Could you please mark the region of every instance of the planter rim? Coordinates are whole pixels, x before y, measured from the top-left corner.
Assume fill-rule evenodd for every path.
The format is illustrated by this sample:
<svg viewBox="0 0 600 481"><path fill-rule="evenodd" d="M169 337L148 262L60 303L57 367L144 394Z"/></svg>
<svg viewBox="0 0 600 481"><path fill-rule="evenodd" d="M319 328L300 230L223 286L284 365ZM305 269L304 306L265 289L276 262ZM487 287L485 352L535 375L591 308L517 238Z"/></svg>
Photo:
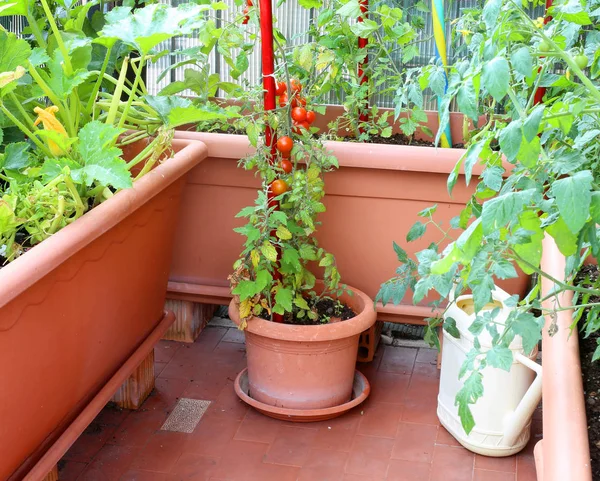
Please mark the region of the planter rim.
<svg viewBox="0 0 600 481"><path fill-rule="evenodd" d="M162 163L135 182L131 188L122 190L103 203L92 209L74 222L34 247L18 258L0 269L0 308L8 304L22 292L33 285L69 258L120 222L129 215L165 189L208 156L208 148L204 143L191 139L174 139L171 146L182 148L173 157Z"/></svg>
<svg viewBox="0 0 600 481"><path fill-rule="evenodd" d="M338 158L340 167L415 172L426 172L443 174L447 175L451 173L462 156L466 153L466 149L403 145L334 141L324 141L326 149ZM209 149L209 156L217 158L243 158L254 153L256 149L250 145L247 135L219 133L210 133L183 130L175 132L175 138L204 141ZM481 174L484 168L477 162L472 168L472 175L477 176ZM515 166L503 159L503 168L509 173ZM459 174L464 174L464 162L459 169Z"/></svg>
<svg viewBox="0 0 600 481"><path fill-rule="evenodd" d="M255 317L248 320L246 331L259 336L283 341L304 342L317 342L330 341L347 338L357 335L371 327L377 319L373 301L363 292L352 287L346 287L354 293L352 299L360 300L357 304L362 304L360 312L353 318L343 321L318 325L297 325L278 323ZM239 310L234 297L229 304L229 313L232 320L236 325L240 326Z"/></svg>

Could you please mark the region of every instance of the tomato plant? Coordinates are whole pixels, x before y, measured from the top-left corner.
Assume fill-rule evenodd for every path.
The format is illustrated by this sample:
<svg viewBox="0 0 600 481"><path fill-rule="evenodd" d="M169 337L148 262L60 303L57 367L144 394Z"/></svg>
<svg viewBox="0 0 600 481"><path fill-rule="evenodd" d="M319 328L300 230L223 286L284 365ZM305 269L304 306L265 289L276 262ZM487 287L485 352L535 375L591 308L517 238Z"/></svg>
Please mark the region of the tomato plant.
<svg viewBox="0 0 600 481"><path fill-rule="evenodd" d="M449 176L447 184L450 193L459 181L472 182L476 164L483 170L473 193L459 216L453 220L450 232L443 229L439 236L453 241L441 251L436 243L416 254L418 262L408 258L401 246L394 245L401 265L394 278L383 284L377 298L383 302L400 302L408 289L412 289L414 303L434 295L436 305L452 302L450 293L472 292L476 318L469 331L477 338L483 334L491 339L492 347L484 350L477 341L462 369L463 386L456 399L464 429L468 434L474 425L471 407L483 393L482 370L487 367L510 370L514 356L509 347L515 335L521 336L525 353L531 352L540 340L546 314L551 320L557 309L568 309L574 306L546 307L557 302L555 296L570 290L589 310L583 329L589 334L598 328L600 280L588 280L579 286L573 286L574 275L589 255L597 259L600 252L598 229L600 218L600 26L597 2L558 1L548 10L549 22L532 20L524 9L522 0L488 0L482 9L475 9L457 19L454 30L472 32L471 42L448 70L448 89L442 100L440 133L450 120L450 103L456 100L459 110L476 124L480 118L486 120L470 137L465 153ZM497 280L518 277L518 267L527 274L535 274L536 285L522 300L516 294L507 302L513 309L501 329L495 319L496 313L484 310ZM552 238L566 259L565 275L556 280L541 268L542 242L545 236ZM434 207L420 212L421 219L407 232L407 242L421 238L429 228L438 229ZM420 81L434 89L438 78L438 66L430 65L423 68ZM437 329L443 321L431 318L426 336L431 343L438 344ZM540 298L542 278L554 284L546 305ZM452 336L458 335L451 320L447 318L442 327ZM583 308L575 306L572 325L581 319ZM539 86L547 89L542 103L536 102ZM554 321L548 329L551 336L558 328ZM600 345L594 356L600 357Z"/></svg>
<svg viewBox="0 0 600 481"><path fill-rule="evenodd" d="M307 111L306 116L306 121L308 124L312 124L315 121L316 117L316 113L313 111Z"/></svg>
<svg viewBox="0 0 600 481"><path fill-rule="evenodd" d="M291 161L287 160L283 160L280 162L280 166L283 171L287 174L291 173L293 169L293 165Z"/></svg>

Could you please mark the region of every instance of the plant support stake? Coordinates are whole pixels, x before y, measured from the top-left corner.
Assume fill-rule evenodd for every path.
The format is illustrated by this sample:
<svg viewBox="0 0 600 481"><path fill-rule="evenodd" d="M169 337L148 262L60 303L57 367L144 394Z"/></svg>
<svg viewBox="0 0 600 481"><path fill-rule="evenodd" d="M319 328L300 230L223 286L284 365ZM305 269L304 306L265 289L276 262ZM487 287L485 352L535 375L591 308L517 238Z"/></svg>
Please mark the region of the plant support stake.
<svg viewBox="0 0 600 481"><path fill-rule="evenodd" d="M447 58L446 35L444 12L444 0L432 0L431 8L432 12L432 22L435 44L436 62L441 62L444 69L444 80L445 78L444 95L446 92L448 84L446 70L448 65ZM440 146L444 148L448 148L452 147L452 139L450 123L448 122L444 132L440 135ZM438 108L438 115L441 125L442 107L442 97L438 96L437 100Z"/></svg>
<svg viewBox="0 0 600 481"><path fill-rule="evenodd" d="M274 43L273 30L272 9L271 0L260 0L259 4L260 8L259 12L261 36L262 69L263 77L264 101L264 108L265 112L275 110L276 106L276 84L274 74ZM276 157L276 133L267 122L265 129L265 145L270 148L269 155L269 163L274 164ZM268 196L270 205L275 205L276 210L278 208L273 192L269 189ZM280 252L278 248L278 261L273 273L276 279L280 277L279 265ZM273 313L273 320L276 322L283 322L283 317L281 314Z"/></svg>
<svg viewBox="0 0 600 481"><path fill-rule="evenodd" d="M368 78L365 72L368 62L368 55L365 55L364 59L358 64L358 69L357 73L360 80L361 85L367 82ZM368 0L360 0L360 8L361 14L357 20L362 23L368 10ZM364 107L364 110L360 112L359 119L360 122L367 122L369 119L368 108L369 110L369 101L367 100ZM359 49L363 49L367 47L368 42L368 38L358 37L358 45ZM362 127L359 127L359 133L363 131Z"/></svg>

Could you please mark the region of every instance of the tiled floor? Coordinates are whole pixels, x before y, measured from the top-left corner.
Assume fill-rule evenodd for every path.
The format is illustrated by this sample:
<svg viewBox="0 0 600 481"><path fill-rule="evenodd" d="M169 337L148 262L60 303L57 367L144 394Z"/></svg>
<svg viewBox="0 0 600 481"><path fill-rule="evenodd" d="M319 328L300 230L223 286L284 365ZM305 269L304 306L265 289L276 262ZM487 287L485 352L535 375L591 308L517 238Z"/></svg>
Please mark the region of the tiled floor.
<svg viewBox="0 0 600 481"><path fill-rule="evenodd" d="M69 451L59 465L61 481L81 480L108 481L118 480L161 481L189 480L208 481L536 481L532 448L538 439L541 420L536 413L532 441L524 452L512 458L496 459L477 456L462 448L439 424L435 413L438 376L435 352L428 349L389 347L380 349L374 362L358 367L372 382L372 394L366 403L340 418L331 421L300 425L269 419L248 408L237 399L231 386L236 374L245 366L243 337L233 329L209 327L193 345L162 341L156 348L156 390L138 412L127 412L107 407ZM192 433L161 431L161 427L181 397L213 401Z"/></svg>

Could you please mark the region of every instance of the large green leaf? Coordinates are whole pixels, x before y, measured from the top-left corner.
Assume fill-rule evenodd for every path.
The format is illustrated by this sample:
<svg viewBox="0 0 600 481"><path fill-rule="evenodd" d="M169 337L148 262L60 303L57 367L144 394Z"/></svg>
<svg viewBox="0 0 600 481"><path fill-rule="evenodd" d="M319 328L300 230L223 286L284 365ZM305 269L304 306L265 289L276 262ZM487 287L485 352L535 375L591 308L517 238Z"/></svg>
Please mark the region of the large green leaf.
<svg viewBox="0 0 600 481"><path fill-rule="evenodd" d="M501 101L508 92L510 78L508 61L502 57L497 57L485 63L483 67L482 80L484 86L496 101Z"/></svg>
<svg viewBox="0 0 600 481"><path fill-rule="evenodd" d="M537 267L541 261L542 253L542 242L544 235L540 219L536 213L532 211L524 211L519 217L517 228L528 232L529 240L530 241L514 245L514 249L517 254L530 264ZM535 271L525 263L518 262L522 270L527 274L531 274Z"/></svg>
<svg viewBox="0 0 600 481"><path fill-rule="evenodd" d="M489 200L483 204L482 215L482 224L485 235L504 226L510 222L515 221L522 211L524 206L528 204L532 199L535 193L535 189L529 189L524 191L510 192Z"/></svg>
<svg viewBox="0 0 600 481"><path fill-rule="evenodd" d="M28 8L32 0L3 0L0 6L0 17L5 16L26 16L28 12Z"/></svg>
<svg viewBox="0 0 600 481"><path fill-rule="evenodd" d="M76 147L83 164L83 174L85 178L85 182L88 186L95 182L105 186L111 186L118 189L132 187L131 176L126 163L121 157L122 151L113 144L122 130L98 121L92 121L84 126L79 132L79 142Z"/></svg>
<svg viewBox="0 0 600 481"><path fill-rule="evenodd" d="M0 29L0 73L14 71L19 66L24 66L28 58L31 53L31 49L28 43L24 40L18 38L15 34L4 31Z"/></svg>
<svg viewBox="0 0 600 481"><path fill-rule="evenodd" d="M146 102L156 111L163 122L169 127L177 127L182 125L212 120L225 120L239 115L219 107L210 105L202 106L196 106L189 99L173 96L155 96L147 95L145 98Z"/></svg>
<svg viewBox="0 0 600 481"><path fill-rule="evenodd" d="M82 84L92 74L86 69L78 69L68 76L65 72L63 66L64 64L61 52L58 49L54 51L53 58L47 63L48 67L47 71L45 70L40 70L40 76L44 79L55 95L56 95L62 100L71 94L75 88Z"/></svg>
<svg viewBox="0 0 600 481"><path fill-rule="evenodd" d="M590 214L591 192L591 185L593 181L593 177L591 172L586 170L578 172L571 176L555 181L552 185L551 191L555 198L560 213L566 224L573 233L577 234L585 224Z"/></svg>
<svg viewBox="0 0 600 481"><path fill-rule="evenodd" d="M202 13L211 7L207 5L195 5L187 2L176 7L170 7L164 4L152 4L140 9L136 9L134 13L125 11L123 7L113 14L106 17L107 23L98 35L106 39L118 39L142 53L146 55L160 43L175 36L187 34L201 25L197 22L204 22Z"/></svg>

